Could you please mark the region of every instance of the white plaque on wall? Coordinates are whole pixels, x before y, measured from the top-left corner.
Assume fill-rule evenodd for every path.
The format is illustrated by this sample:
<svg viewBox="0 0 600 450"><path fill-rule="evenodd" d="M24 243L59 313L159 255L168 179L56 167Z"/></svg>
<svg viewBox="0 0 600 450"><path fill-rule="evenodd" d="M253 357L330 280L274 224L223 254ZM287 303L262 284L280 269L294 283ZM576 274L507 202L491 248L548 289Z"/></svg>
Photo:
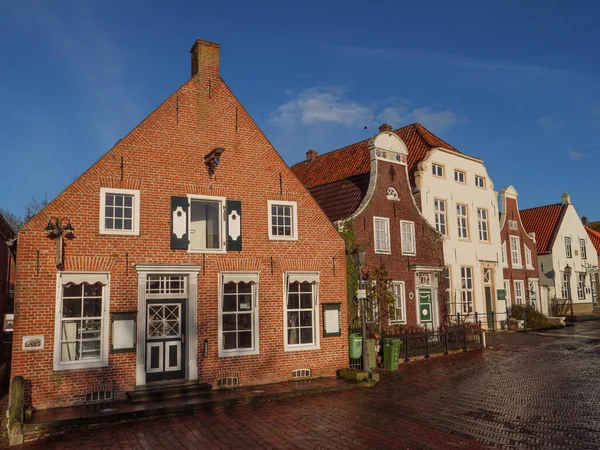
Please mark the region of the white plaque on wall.
<svg viewBox="0 0 600 450"><path fill-rule="evenodd" d="M44 335L37 335L35 336L24 336L22 344L22 350L27 351L40 350L44 348Z"/></svg>

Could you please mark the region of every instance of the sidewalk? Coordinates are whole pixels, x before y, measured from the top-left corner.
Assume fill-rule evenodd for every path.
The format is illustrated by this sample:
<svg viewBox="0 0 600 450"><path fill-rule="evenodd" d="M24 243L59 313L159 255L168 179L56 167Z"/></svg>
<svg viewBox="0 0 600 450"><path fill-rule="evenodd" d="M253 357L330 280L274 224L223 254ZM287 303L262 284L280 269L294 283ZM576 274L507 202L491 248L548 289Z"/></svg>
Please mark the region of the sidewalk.
<svg viewBox="0 0 600 450"><path fill-rule="evenodd" d="M210 410L245 404L256 403L344 390L373 386L375 382L369 381L358 382L341 378L319 378L306 380L285 382L223 390L212 390L202 395L136 403L124 401L87 406L76 406L36 411L30 421L24 425L25 442L43 438L70 430L95 427L104 424L179 413L189 413L202 410Z"/></svg>

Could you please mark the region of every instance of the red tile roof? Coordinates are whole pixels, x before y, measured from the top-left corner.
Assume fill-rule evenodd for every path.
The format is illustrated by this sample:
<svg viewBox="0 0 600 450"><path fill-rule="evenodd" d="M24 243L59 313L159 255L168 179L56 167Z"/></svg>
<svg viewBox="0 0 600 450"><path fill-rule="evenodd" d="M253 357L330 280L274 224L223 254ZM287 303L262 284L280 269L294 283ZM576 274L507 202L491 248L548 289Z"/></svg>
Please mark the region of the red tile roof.
<svg viewBox="0 0 600 450"><path fill-rule="evenodd" d="M343 179L322 185L309 188L310 192L332 222L347 218L357 209L365 196L368 189L369 181L369 173Z"/></svg>
<svg viewBox="0 0 600 450"><path fill-rule="evenodd" d="M586 231L596 250L599 255L600 253L600 232L597 231L587 226L585 226Z"/></svg>
<svg viewBox="0 0 600 450"><path fill-rule="evenodd" d="M370 155L368 147L370 138L318 156L309 165L302 161L291 166L292 170L303 184L309 188L348 178L353 176L370 172ZM427 152L433 148L440 147L460 153L459 151L436 136L420 124L416 123L392 131L403 140L409 150L408 159L408 165L409 171L413 171L418 163L425 157Z"/></svg>
<svg viewBox="0 0 600 450"><path fill-rule="evenodd" d="M534 232L536 237L537 249L538 254L547 254L551 253L556 234L566 210L566 205L560 203L522 210L520 210L520 214L523 225L528 233Z"/></svg>

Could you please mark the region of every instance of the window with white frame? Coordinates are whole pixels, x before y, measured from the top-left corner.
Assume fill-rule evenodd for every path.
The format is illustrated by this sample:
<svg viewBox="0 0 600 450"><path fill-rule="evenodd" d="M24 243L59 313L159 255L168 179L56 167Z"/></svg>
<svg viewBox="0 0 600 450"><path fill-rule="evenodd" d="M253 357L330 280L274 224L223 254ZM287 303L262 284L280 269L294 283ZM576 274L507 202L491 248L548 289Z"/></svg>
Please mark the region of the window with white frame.
<svg viewBox="0 0 600 450"><path fill-rule="evenodd" d="M416 255L415 234L414 222L405 221L401 221L401 235L402 255Z"/></svg>
<svg viewBox="0 0 600 450"><path fill-rule="evenodd" d="M480 175L475 175L475 184L476 186L481 188L485 188L485 177L479 176Z"/></svg>
<svg viewBox="0 0 600 450"><path fill-rule="evenodd" d="M511 305L511 296L510 281L508 280L504 280L503 282L504 288L506 295L506 303L507 305Z"/></svg>
<svg viewBox="0 0 600 450"><path fill-rule="evenodd" d="M100 201L99 228L100 234L131 235L139 235L140 194L139 190L120 189L112 188L101 188L100 193Z"/></svg>
<svg viewBox="0 0 600 450"><path fill-rule="evenodd" d="M432 172L433 176L443 178L444 176L444 166L439 164L433 163L432 166Z"/></svg>
<svg viewBox="0 0 600 450"><path fill-rule="evenodd" d="M402 281L392 281L391 284L391 289L394 300L393 304L390 305L389 324L406 323L405 310L406 312L405 301L406 303L405 294L405 283Z"/></svg>
<svg viewBox="0 0 600 450"><path fill-rule="evenodd" d="M526 263L526 267L529 269L534 269L533 265L532 264L532 254L530 249L525 245L524 244L525 257Z"/></svg>
<svg viewBox="0 0 600 450"><path fill-rule="evenodd" d="M225 232L224 211L225 199L220 197L190 197L189 232L189 249L192 251L201 251L216 252L223 251L225 247L224 230Z"/></svg>
<svg viewBox="0 0 600 450"><path fill-rule="evenodd" d="M507 255L506 242L503 242L501 246L501 265L505 267L509 266L508 265L507 260Z"/></svg>
<svg viewBox="0 0 600 450"><path fill-rule="evenodd" d="M522 268L522 262L520 248L520 240L518 236L510 236L511 258L511 262L513 267Z"/></svg>
<svg viewBox="0 0 600 450"><path fill-rule="evenodd" d="M284 313L285 323L285 347L286 351L295 350L314 349L319 347L319 329L318 324L319 320L317 304L318 302L318 283L319 277L318 273L302 272L286 273L286 293Z"/></svg>
<svg viewBox="0 0 600 450"><path fill-rule="evenodd" d="M587 255L586 240L584 239L579 239L580 244L580 248L581 258L583 259L587 259Z"/></svg>
<svg viewBox="0 0 600 450"><path fill-rule="evenodd" d="M515 300L516 304L520 305L524 304L524 281L522 280L514 280L514 288Z"/></svg>
<svg viewBox="0 0 600 450"><path fill-rule="evenodd" d="M466 183L466 173L462 171L458 170L455 170L454 175L455 181L462 184Z"/></svg>
<svg viewBox="0 0 600 450"><path fill-rule="evenodd" d="M596 285L595 274L594 273L590 273L590 283L592 298L594 304L596 304L597 300L597 292Z"/></svg>
<svg viewBox="0 0 600 450"><path fill-rule="evenodd" d="M530 298L530 304L535 308L537 307L538 289L538 282L536 281L529 281L528 283L528 287Z"/></svg>
<svg viewBox="0 0 600 450"><path fill-rule="evenodd" d="M446 200L434 199L435 223L436 230L442 234L447 236L446 219Z"/></svg>
<svg viewBox="0 0 600 450"><path fill-rule="evenodd" d="M565 249L566 257L569 258L573 257L572 256L571 238L566 236L564 237Z"/></svg>
<svg viewBox="0 0 600 450"><path fill-rule="evenodd" d="M569 299L570 295L570 282L569 278L565 272L562 272L562 285L561 294L563 299Z"/></svg>
<svg viewBox="0 0 600 450"><path fill-rule="evenodd" d="M461 204L457 204L457 219L458 233L458 237L462 239L468 239L468 220L467 205Z"/></svg>
<svg viewBox="0 0 600 450"><path fill-rule="evenodd" d="M297 202L289 201L268 201L269 215L269 239L274 240L298 240L297 212Z"/></svg>
<svg viewBox="0 0 600 450"><path fill-rule="evenodd" d="M577 289L578 299L581 300L585 299L585 284L586 276L585 272L581 273L578 273L578 282Z"/></svg>
<svg viewBox="0 0 600 450"><path fill-rule="evenodd" d="M463 314L470 314L473 310L473 287L472 268L463 266L461 268L461 296L462 310Z"/></svg>
<svg viewBox="0 0 600 450"><path fill-rule="evenodd" d="M375 253L389 254L390 252L389 220L388 218L374 217L374 235Z"/></svg>
<svg viewBox="0 0 600 450"><path fill-rule="evenodd" d="M444 280L444 284L446 295L446 299L448 307L448 313L453 315L454 311L452 305L452 295L451 274L449 266L445 266L443 270Z"/></svg>
<svg viewBox="0 0 600 450"><path fill-rule="evenodd" d="M79 272L67 273L63 272L59 276L59 282L57 299L55 333L54 362L54 370L60 370L103 367L108 364L108 322L107 313L109 309L108 274L99 272L89 273Z"/></svg>
<svg viewBox="0 0 600 450"><path fill-rule="evenodd" d="M219 357L255 354L259 354L258 337L258 301L257 297L258 287L258 272L223 272L221 276L221 299L219 307L219 326L220 330L219 343Z"/></svg>
<svg viewBox="0 0 600 450"><path fill-rule="evenodd" d="M488 242L489 238L488 233L488 214L487 210L482 208L477 209L478 220L479 240L484 242Z"/></svg>

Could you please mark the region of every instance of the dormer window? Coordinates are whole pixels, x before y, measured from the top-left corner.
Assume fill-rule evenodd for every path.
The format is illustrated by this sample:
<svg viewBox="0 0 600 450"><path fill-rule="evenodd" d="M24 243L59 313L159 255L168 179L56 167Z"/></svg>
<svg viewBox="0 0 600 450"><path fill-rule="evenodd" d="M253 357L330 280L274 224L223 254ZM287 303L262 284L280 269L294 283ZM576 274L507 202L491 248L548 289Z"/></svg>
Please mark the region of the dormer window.
<svg viewBox="0 0 600 450"><path fill-rule="evenodd" d="M398 195L398 194L395 188L391 187L390 186L387 190L386 196L388 200L399 200Z"/></svg>

